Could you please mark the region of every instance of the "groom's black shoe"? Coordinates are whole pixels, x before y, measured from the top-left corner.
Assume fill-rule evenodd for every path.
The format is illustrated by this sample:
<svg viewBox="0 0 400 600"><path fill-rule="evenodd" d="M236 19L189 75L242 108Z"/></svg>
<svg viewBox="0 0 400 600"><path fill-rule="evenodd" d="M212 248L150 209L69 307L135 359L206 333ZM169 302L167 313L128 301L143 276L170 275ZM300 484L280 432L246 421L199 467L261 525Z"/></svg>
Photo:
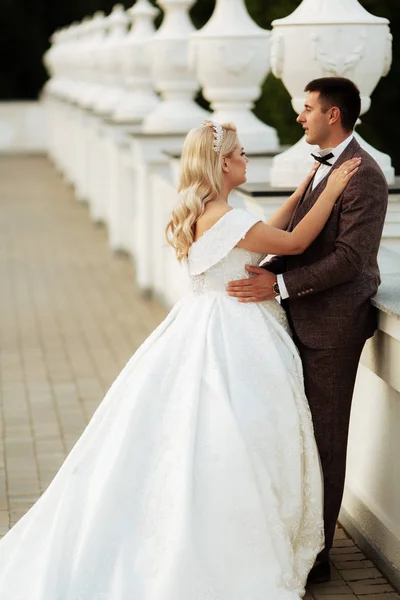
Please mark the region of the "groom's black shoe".
<svg viewBox="0 0 400 600"><path fill-rule="evenodd" d="M311 570L308 576L307 581L307 586L311 585L325 582L330 581L331 577L331 570L329 560L327 561L321 562L315 565Z"/></svg>

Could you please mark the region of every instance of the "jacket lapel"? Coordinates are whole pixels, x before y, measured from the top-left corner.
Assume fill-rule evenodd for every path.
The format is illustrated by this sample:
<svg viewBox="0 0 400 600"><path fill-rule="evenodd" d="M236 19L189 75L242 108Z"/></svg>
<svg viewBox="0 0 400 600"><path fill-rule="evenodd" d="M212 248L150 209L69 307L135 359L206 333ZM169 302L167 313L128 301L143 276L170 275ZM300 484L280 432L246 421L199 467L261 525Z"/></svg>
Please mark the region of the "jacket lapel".
<svg viewBox="0 0 400 600"><path fill-rule="evenodd" d="M338 168L346 161L350 159L360 150L360 145L354 137L353 139L338 158L332 168L324 178L312 190L312 186L311 182L296 208L289 226L289 231L292 230L309 211L326 187L329 176L333 170Z"/></svg>
<svg viewBox="0 0 400 600"><path fill-rule="evenodd" d="M297 205L294 211L288 226L287 231L292 231L296 223L295 222L295 217L299 210L301 205L305 202L312 191L312 186L314 179L315 175L315 173L313 177L310 181L305 191L302 196L299 200Z"/></svg>

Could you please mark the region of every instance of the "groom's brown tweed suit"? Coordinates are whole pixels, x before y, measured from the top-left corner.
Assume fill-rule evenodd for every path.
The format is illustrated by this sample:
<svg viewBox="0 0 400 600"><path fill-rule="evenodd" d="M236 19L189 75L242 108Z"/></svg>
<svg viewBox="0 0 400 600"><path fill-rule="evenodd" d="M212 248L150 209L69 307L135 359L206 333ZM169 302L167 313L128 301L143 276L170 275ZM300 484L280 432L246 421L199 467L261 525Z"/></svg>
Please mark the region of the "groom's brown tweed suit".
<svg viewBox="0 0 400 600"><path fill-rule="evenodd" d="M359 170L336 203L327 224L319 236L302 255L274 258L265 268L276 273L283 273L289 297L284 303L303 363L306 394L310 405L324 476L324 491L325 549L318 558L326 560L333 541L333 536L342 498L344 483L348 429L352 396L359 358L366 339L372 336L376 328L376 313L370 299L376 294L380 282L377 255L385 217L388 197L387 183L381 170L372 157L353 139L334 164L333 170L350 158L361 157L362 161ZM312 184L299 202L289 227L291 231L310 209L326 186L327 176L312 191Z"/></svg>

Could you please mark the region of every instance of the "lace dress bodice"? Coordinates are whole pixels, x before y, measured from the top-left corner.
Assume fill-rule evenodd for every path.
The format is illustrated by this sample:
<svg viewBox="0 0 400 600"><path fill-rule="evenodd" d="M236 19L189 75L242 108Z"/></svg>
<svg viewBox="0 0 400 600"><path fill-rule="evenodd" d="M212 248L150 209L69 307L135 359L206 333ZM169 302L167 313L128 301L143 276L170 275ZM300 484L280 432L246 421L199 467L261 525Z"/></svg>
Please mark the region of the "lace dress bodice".
<svg viewBox="0 0 400 600"><path fill-rule="evenodd" d="M265 256L259 253L251 252L241 248L233 248L228 254L204 272L196 275L191 275L192 288L196 293L217 292L225 292L226 286L230 281L244 279L250 277L250 273L245 268L246 264L254 266L258 266Z"/></svg>
<svg viewBox="0 0 400 600"><path fill-rule="evenodd" d="M243 209L232 209L224 215L191 246L188 258L188 268L193 292L199 294L226 293L226 286L231 281L249 278L251 274L246 270L245 265L258 266L266 255L236 247L236 245L260 219ZM277 300L273 299L262 303L269 310L285 329L289 331L286 314Z"/></svg>

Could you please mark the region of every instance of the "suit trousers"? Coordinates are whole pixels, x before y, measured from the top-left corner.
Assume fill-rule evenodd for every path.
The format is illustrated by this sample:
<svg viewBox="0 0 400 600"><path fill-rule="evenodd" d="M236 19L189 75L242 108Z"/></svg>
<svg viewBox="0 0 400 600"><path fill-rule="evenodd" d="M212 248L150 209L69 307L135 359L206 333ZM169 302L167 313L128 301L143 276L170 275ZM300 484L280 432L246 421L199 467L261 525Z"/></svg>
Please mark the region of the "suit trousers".
<svg viewBox="0 0 400 600"><path fill-rule="evenodd" d="M317 559L323 561L328 560L330 550L332 546L336 523L339 513L342 500L345 478L347 443L352 399L358 365L364 343L355 346L326 349L315 349L304 346L295 336L294 340L298 348L303 364L305 391L312 415L316 440L321 460L324 482L324 509L325 547Z"/></svg>

